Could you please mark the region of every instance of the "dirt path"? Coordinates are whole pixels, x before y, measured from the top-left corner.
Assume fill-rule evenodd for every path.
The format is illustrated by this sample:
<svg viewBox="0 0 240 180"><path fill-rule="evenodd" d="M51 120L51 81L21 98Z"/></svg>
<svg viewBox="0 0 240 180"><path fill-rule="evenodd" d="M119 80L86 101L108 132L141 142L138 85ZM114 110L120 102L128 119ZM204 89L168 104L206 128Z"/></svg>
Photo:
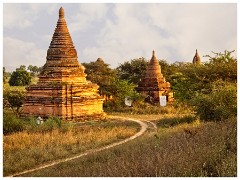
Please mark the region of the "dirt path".
<svg viewBox="0 0 240 180"><path fill-rule="evenodd" d="M84 153L82 153L78 155L72 157L59 160L51 162L51 163L40 166L32 169L17 173L16 173L12 175L6 177L11 177L20 176L24 174L36 171L42 169L50 167L58 164L76 159L93 153L100 152L100 151L108 149L127 142L136 138L140 136L147 130L148 126L146 122L138 120L131 118L116 116L109 116L109 118L111 118L123 120L133 121L137 123L141 126L141 130L134 135L126 139L119 142L116 142L109 145L103 147L90 150L89 150Z"/></svg>
<svg viewBox="0 0 240 180"><path fill-rule="evenodd" d="M157 130L157 125L151 121L145 121L149 123L153 126L153 129Z"/></svg>

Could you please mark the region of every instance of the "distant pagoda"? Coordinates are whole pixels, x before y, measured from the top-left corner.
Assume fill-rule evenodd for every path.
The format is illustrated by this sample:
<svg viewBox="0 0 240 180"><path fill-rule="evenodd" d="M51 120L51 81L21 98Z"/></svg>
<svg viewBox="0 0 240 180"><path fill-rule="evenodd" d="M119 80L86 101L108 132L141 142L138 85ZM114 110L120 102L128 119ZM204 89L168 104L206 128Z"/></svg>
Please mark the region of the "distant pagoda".
<svg viewBox="0 0 240 180"><path fill-rule="evenodd" d="M199 55L198 54L197 48L196 51L195 55L193 59L193 64L201 64L201 60Z"/></svg>
<svg viewBox="0 0 240 180"><path fill-rule="evenodd" d="M75 48L68 30L64 15L64 10L61 6L59 10L59 18L47 53L46 62L39 76L38 84L27 87L27 93L23 107L23 114L26 116L39 116L43 117L56 116L66 120L83 120L94 117L95 118L101 118L104 114L102 106L103 104L103 99L98 93L98 85L86 80L86 75L84 72L85 68L78 62L77 52Z"/></svg>
<svg viewBox="0 0 240 180"><path fill-rule="evenodd" d="M142 77L140 82L139 83L137 88L135 89L139 92L147 96L148 97L153 98L154 103L155 102L159 102L160 96L167 96L167 101L172 101L173 99L173 94L171 91L170 87L170 83L165 81L165 79L162 73L161 72L161 68L158 61L156 57L155 51L153 51L152 57L147 68L146 75Z"/></svg>

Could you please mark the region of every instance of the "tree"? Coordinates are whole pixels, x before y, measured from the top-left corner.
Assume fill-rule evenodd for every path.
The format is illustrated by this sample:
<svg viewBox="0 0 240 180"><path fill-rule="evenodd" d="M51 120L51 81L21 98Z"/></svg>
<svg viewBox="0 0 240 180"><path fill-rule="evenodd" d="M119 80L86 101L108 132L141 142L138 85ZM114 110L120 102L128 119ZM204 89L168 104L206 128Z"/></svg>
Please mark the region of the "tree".
<svg viewBox="0 0 240 180"><path fill-rule="evenodd" d="M33 66L31 65L29 65L27 69L28 70L32 73Z"/></svg>
<svg viewBox="0 0 240 180"><path fill-rule="evenodd" d="M203 75L205 83L204 90L199 93L194 97L190 103L195 109L197 114L202 120L207 121L219 121L228 119L232 117L237 117L237 59L231 55L232 51L224 51L224 53L214 53L216 57L212 57L208 55L205 57L209 57L210 62L204 64L205 68L204 75Z"/></svg>
<svg viewBox="0 0 240 180"><path fill-rule="evenodd" d="M19 117L21 113L21 108L23 104L23 102L26 92L25 88L13 87L4 87L3 96L4 100L3 101L4 108L11 108L11 109L17 117Z"/></svg>
<svg viewBox="0 0 240 180"><path fill-rule="evenodd" d="M7 77L6 72L6 70L4 66L3 69L3 82L5 85Z"/></svg>
<svg viewBox="0 0 240 180"><path fill-rule="evenodd" d="M237 59L230 54L234 51L225 51L225 53L214 53L216 57L212 57L208 55L206 57L210 57L209 62L197 65L190 63L182 63L176 64L177 70L175 73L170 76L170 81L172 89L175 93L175 99L186 103L194 108L196 112L199 116L201 120L208 121L214 120L215 121L219 120L223 120L236 115L237 109L237 91L236 93L237 85Z"/></svg>
<svg viewBox="0 0 240 180"><path fill-rule="evenodd" d="M128 97L129 97L134 100L138 98L139 94L135 91L136 85L126 80L117 79L107 88L109 88L108 91L113 97L113 102L116 107L124 105L125 98Z"/></svg>
<svg viewBox="0 0 240 180"><path fill-rule="evenodd" d="M32 76L35 76L40 73L41 69L41 67L40 67L29 65L27 69L29 70Z"/></svg>
<svg viewBox="0 0 240 180"><path fill-rule="evenodd" d="M19 65L21 66L17 69L20 70L26 70L26 66L24 65Z"/></svg>
<svg viewBox="0 0 240 180"><path fill-rule="evenodd" d="M138 84L141 78L141 77L145 75L148 64L147 60L144 58L142 57L137 59L133 59L130 61L124 62L124 63L119 65L117 68L118 75L120 79L125 80L127 80L132 83L137 84Z"/></svg>
<svg viewBox="0 0 240 180"><path fill-rule="evenodd" d="M208 94L213 91L212 87L215 82L220 81L231 83L235 83L236 85L237 79L237 60L231 55L232 51L225 51L225 54L219 53L215 53L215 58L208 55L205 57L210 57L209 62L200 65L196 65L191 63L181 63L175 64L177 70L170 77L170 81L172 88L175 93L175 99L183 101L188 101L193 98L200 93Z"/></svg>
<svg viewBox="0 0 240 180"><path fill-rule="evenodd" d="M87 75L87 79L94 83L98 84L99 86L99 91L101 95L105 95L109 96L110 95L109 88L108 88L113 82L116 78L116 71L111 69L108 64L104 63L104 61L103 60L99 58L97 61L88 63L82 63L82 64L86 69L85 68L85 72Z"/></svg>
<svg viewBox="0 0 240 180"><path fill-rule="evenodd" d="M225 50L224 53L217 53L213 52L214 55L215 53L215 57L209 56L211 55L207 55L204 57L209 57L210 62L205 64L208 68L211 73L208 75L208 79L211 81L215 81L219 79L222 79L223 81L234 82L236 83L237 81L237 59L231 55L235 51L229 51Z"/></svg>
<svg viewBox="0 0 240 180"><path fill-rule="evenodd" d="M201 93L194 97L191 102L195 110L197 115L199 115L200 119L204 121L220 121L228 119L232 117L236 117L237 115L237 88L235 84L221 81L218 81L213 83L213 88L211 93L207 94L205 94Z"/></svg>
<svg viewBox="0 0 240 180"><path fill-rule="evenodd" d="M3 67L3 81L4 85L6 83L8 83L7 79L10 78L11 74L10 72L7 72L5 67Z"/></svg>
<svg viewBox="0 0 240 180"><path fill-rule="evenodd" d="M18 68L17 70L12 73L10 78L9 83L12 86L24 86L29 85L31 81L31 77L27 71L22 69L23 68Z"/></svg>
<svg viewBox="0 0 240 180"><path fill-rule="evenodd" d="M177 72L170 76L171 81L170 79L171 88L174 93L174 98L180 101L186 101L190 99L192 99L191 98L195 92L192 87L189 87L193 84L191 84L189 78L184 74L180 72Z"/></svg>

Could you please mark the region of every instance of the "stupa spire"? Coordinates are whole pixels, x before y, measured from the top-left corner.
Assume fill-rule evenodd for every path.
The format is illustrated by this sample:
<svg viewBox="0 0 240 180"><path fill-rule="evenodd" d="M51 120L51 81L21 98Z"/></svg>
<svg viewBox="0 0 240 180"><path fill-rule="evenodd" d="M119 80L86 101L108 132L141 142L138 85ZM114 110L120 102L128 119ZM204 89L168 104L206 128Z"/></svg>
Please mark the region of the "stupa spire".
<svg viewBox="0 0 240 180"><path fill-rule="evenodd" d="M198 50L196 48L196 52L195 55L193 59L193 64L201 64L201 60L199 55L198 54Z"/></svg>
<svg viewBox="0 0 240 180"><path fill-rule="evenodd" d="M200 56L198 54L198 50L196 48L196 51L195 56Z"/></svg>
<svg viewBox="0 0 240 180"><path fill-rule="evenodd" d="M155 51L153 49L153 53L152 56L155 57L156 57Z"/></svg>
<svg viewBox="0 0 240 180"><path fill-rule="evenodd" d="M86 81L85 76L86 78L86 74L84 72L84 67L80 64L79 63L77 57L77 52L74 45L65 20L64 15L65 17L64 9L61 7L59 10L59 18L55 29L52 38L49 48L47 52L46 62L40 75L44 75L44 78L39 77L39 82L45 81L48 79L49 82L54 80L55 81L60 82L58 81L63 81L64 78L66 82L72 80L75 84L78 80L80 82L84 82ZM76 80L72 77L76 76Z"/></svg>
<svg viewBox="0 0 240 180"><path fill-rule="evenodd" d="M61 7L59 10L59 18L53 35L51 45L50 43L50 47L52 44L57 44L55 43L62 44L63 42L68 45L66 46L71 46L72 48L73 44L70 34L68 30L67 24L64 17L65 17L64 14L64 9Z"/></svg>
<svg viewBox="0 0 240 180"><path fill-rule="evenodd" d="M59 10L59 17L54 33L52 37L52 40L49 47L47 54L47 60L57 60L69 58L77 58L77 53L75 48L71 37L68 29L67 24L64 17L64 9L61 7ZM61 56L58 55L62 54L61 55ZM78 59L74 60L77 61L77 60Z"/></svg>
<svg viewBox="0 0 240 180"><path fill-rule="evenodd" d="M64 10L62 6L59 10L59 18L64 18Z"/></svg>
<svg viewBox="0 0 240 180"><path fill-rule="evenodd" d="M152 55L152 59L151 57L152 64L154 60L155 64L157 61L156 54L154 50L153 49ZM151 62L150 61L150 63L151 63Z"/></svg>
<svg viewBox="0 0 240 180"><path fill-rule="evenodd" d="M149 64L147 69L147 73L145 73L149 76L161 76L161 68L157 59L155 51L153 49L152 56L152 57Z"/></svg>

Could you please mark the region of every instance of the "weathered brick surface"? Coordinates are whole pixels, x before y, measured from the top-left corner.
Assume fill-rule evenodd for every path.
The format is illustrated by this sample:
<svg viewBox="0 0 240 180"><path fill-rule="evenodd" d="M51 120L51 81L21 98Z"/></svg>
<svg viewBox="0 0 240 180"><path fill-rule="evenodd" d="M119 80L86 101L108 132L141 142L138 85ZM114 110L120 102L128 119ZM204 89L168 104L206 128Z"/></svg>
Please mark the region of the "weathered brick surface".
<svg viewBox="0 0 240 180"><path fill-rule="evenodd" d="M63 8L60 8L59 13L59 17L47 54L47 59L42 71L39 76L38 84L27 87L27 93L23 107L23 113L26 117L30 115L37 116L57 116L67 120L83 120L87 118L98 118L104 116L104 113L102 108L103 98L98 93L98 85L86 80L86 75L84 72L85 68L78 62L77 56L77 52L72 41L64 16L64 12Z"/></svg>

